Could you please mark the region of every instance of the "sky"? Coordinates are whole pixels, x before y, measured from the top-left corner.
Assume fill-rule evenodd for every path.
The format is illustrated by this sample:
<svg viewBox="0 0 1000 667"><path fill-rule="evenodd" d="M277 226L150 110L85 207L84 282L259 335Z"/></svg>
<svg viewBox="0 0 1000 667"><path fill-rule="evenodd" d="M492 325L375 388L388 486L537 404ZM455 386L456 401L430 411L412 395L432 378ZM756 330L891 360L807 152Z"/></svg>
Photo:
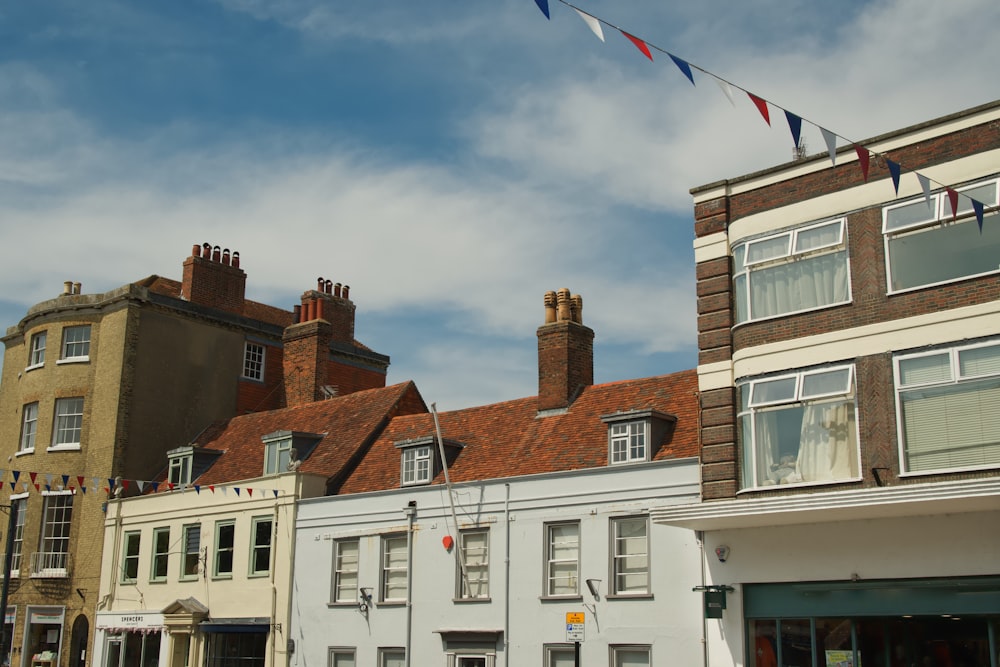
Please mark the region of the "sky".
<svg viewBox="0 0 1000 667"><path fill-rule="evenodd" d="M691 188L789 161L793 141L779 110L769 128L744 94L730 102L713 80L696 70L694 87L662 51L647 59L613 25L806 119L803 132L808 153L826 152L816 125L857 141L998 98L1000 4L994 0L752 0L578 0L574 5L605 22L603 43L569 5L551 0L549 21L532 0L334 2L317 0L14 0L0 3L0 327L16 325L31 304L59 295L64 280L81 281L84 293L101 292L155 274L177 279L193 244L207 243L239 251L250 299L290 309L320 276L351 286L358 340L391 358L388 383L414 380L427 402L448 410L537 394L537 327L544 322L543 293L565 287L584 297L583 322L595 330L596 383L692 369L697 363Z"/></svg>

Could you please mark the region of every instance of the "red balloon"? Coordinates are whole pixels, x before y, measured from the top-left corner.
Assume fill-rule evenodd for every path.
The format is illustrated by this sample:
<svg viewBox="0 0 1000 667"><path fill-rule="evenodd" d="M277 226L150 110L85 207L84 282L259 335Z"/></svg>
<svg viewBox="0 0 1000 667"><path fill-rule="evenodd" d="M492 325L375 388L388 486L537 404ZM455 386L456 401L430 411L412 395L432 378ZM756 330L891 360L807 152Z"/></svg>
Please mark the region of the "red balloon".
<svg viewBox="0 0 1000 667"><path fill-rule="evenodd" d="M442 542L446 550L450 550L454 543L452 536L448 535L443 537Z"/></svg>

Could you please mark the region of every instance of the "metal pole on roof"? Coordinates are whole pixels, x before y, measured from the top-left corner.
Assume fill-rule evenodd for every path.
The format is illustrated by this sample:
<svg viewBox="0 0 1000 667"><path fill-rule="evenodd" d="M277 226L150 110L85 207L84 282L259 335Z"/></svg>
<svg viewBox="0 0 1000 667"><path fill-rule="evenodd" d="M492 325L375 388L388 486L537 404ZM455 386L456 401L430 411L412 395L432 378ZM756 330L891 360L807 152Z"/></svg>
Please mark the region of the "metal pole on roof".
<svg viewBox="0 0 1000 667"><path fill-rule="evenodd" d="M462 550L462 544L454 502L447 461L444 448L438 416L435 402L430 405L434 422L439 455L441 459L450 506L453 523L456 531L457 545L456 551L462 578L467 593L471 595L471 591L465 562Z"/></svg>

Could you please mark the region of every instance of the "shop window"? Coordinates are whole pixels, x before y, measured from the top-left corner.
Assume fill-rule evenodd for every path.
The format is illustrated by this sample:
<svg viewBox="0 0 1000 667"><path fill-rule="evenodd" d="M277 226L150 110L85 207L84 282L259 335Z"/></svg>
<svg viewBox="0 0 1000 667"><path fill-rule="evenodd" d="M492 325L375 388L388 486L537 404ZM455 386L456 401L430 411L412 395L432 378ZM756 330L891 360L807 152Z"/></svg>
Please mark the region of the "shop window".
<svg viewBox="0 0 1000 667"><path fill-rule="evenodd" d="M152 581L166 581L168 573L168 564L170 545L170 527L158 527L153 530L153 550L150 579Z"/></svg>
<svg viewBox="0 0 1000 667"><path fill-rule="evenodd" d="M1000 466L1000 420L996 415L1000 400L1000 340L896 356L895 374L902 472L913 473Z"/></svg>
<svg viewBox="0 0 1000 667"><path fill-rule="evenodd" d="M121 569L121 583L135 583L138 577L141 537L140 531L128 531L124 535L123 551Z"/></svg>
<svg viewBox="0 0 1000 667"><path fill-rule="evenodd" d="M104 667L132 667L140 665L156 665L159 660L160 647L162 632L127 632L123 634L108 636L106 646Z"/></svg>
<svg viewBox="0 0 1000 667"><path fill-rule="evenodd" d="M270 573L273 532L272 527L273 521L271 517L257 517L252 520L251 531L252 538L250 560L250 576L260 576Z"/></svg>
<svg viewBox="0 0 1000 667"><path fill-rule="evenodd" d="M883 211L883 230L885 241L889 292L897 292L1000 272L1000 223L1000 213L994 211L985 215L981 231L974 212L972 199L982 203L988 209L998 204L998 179L991 180L958 189L957 215L953 211L947 190L932 194L929 201L922 197L885 207Z"/></svg>
<svg viewBox="0 0 1000 667"><path fill-rule="evenodd" d="M580 538L580 522L561 523L547 524L545 528L546 550L545 597L574 597L579 595Z"/></svg>
<svg viewBox="0 0 1000 667"><path fill-rule="evenodd" d="M649 580L650 581L648 531L648 517L637 517L617 518L611 520L612 542L612 575L611 594L616 596L645 595L650 593Z"/></svg>
<svg viewBox="0 0 1000 667"><path fill-rule="evenodd" d="M489 529L462 530L459 535L460 544L458 554L462 561L458 570L458 599L478 599L489 598Z"/></svg>
<svg viewBox="0 0 1000 667"><path fill-rule="evenodd" d="M406 602L408 572L407 567L407 537L403 535L382 536L382 556L380 600L386 602Z"/></svg>
<svg viewBox="0 0 1000 667"><path fill-rule="evenodd" d="M241 632L212 632L207 634L207 643L205 657L205 667L264 667L268 632Z"/></svg>
<svg viewBox="0 0 1000 667"><path fill-rule="evenodd" d="M806 370L744 381L737 384L740 397L739 436L743 457L743 488L749 488L829 482L860 478L853 365Z"/></svg>
<svg viewBox="0 0 1000 667"><path fill-rule="evenodd" d="M844 218L796 228L734 245L732 250L736 313L735 322L741 323L846 303L850 300L849 270Z"/></svg>
<svg viewBox="0 0 1000 667"><path fill-rule="evenodd" d="M331 603L357 603L359 594L358 576L359 554L359 539L343 539L334 541L333 571L333 585L331 595Z"/></svg>

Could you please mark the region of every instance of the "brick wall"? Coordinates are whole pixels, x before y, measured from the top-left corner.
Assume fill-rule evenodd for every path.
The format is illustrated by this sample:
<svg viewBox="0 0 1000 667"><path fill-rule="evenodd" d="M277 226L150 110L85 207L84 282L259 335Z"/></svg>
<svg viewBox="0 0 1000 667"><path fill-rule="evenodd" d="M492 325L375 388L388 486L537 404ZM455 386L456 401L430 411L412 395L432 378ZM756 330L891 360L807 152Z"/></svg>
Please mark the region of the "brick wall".
<svg viewBox="0 0 1000 667"><path fill-rule="evenodd" d="M538 410L558 409L567 407L582 388L593 383L593 346L594 332L590 328L572 321L561 321L541 326L537 331L539 385Z"/></svg>

